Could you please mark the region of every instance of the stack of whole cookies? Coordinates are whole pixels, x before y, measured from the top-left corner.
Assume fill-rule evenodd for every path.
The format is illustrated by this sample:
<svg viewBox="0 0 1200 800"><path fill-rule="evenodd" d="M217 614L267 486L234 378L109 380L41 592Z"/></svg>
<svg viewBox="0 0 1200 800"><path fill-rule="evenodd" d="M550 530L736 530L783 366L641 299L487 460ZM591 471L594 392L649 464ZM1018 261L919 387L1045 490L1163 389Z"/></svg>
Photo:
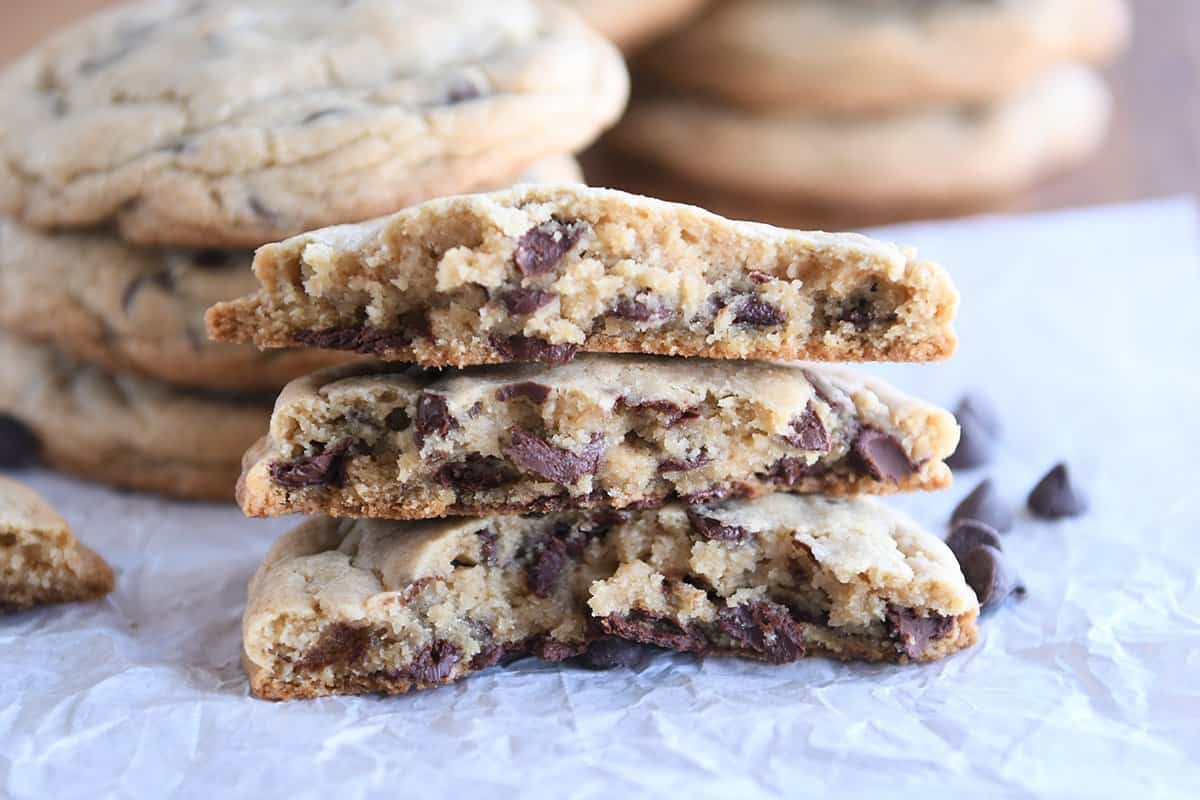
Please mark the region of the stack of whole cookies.
<svg viewBox="0 0 1200 800"><path fill-rule="evenodd" d="M640 64L655 86L638 99L613 138L615 146L705 183L837 209L866 211L877 217L914 216L924 212L956 210L1016 190L1047 174L1079 162L1097 149L1107 128L1111 102L1107 88L1089 66L1110 59L1128 38L1129 12L1123 0L723 0L685 29L649 50Z"/></svg>
<svg viewBox="0 0 1200 800"><path fill-rule="evenodd" d="M273 397L285 382L346 356L317 350L261 352L244 345L212 345L203 334L204 308L252 289L249 248L318 226L359 221L436 196L507 185L519 180L578 181L573 154L618 118L627 98L627 74L618 51L570 12L541 0L419 2L412 0L277 2L266 0L136 2L88 19L43 44L0 76L0 239L0 462L12 466L40 456L51 465L111 484L197 498L229 498L242 454L260 433Z"/></svg>
<svg viewBox="0 0 1200 800"><path fill-rule="evenodd" d="M258 292L209 310L209 332L220 340L272 347L315 345L372 354L384 360L347 364L295 381L278 397L268 435L246 454L237 497L248 515L319 514L277 543L252 582L244 626L245 662L256 694L277 698L435 686L521 655L557 660L579 656L597 667L622 662L640 644L693 653L737 654L780 664L811 654L901 662L936 659L973 643L978 605L949 549L911 521L863 495L944 487L959 433L953 416L862 374L796 359L926 361L952 354L957 294L944 270L907 250L858 236L804 233L729 221L702 210L607 190L576 187L520 187L508 191L435 200L367 224L318 230L257 251Z"/></svg>

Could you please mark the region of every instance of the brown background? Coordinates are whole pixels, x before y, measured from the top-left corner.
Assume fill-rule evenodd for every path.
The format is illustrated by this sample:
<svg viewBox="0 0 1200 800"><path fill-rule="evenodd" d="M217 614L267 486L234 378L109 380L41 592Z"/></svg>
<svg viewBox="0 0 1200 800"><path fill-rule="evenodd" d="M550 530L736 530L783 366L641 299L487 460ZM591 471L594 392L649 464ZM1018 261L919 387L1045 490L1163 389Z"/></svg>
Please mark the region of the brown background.
<svg viewBox="0 0 1200 800"><path fill-rule="evenodd" d="M1176 193L1200 194L1200 0L1134 0L1136 27L1134 46L1129 54L1109 71L1118 97L1118 116L1104 152L1085 169L1055 180L999 206L1015 211L1124 201ZM94 9L113 4L113 0L38 0L34 3L0 0L0 62L13 58L54 27ZM739 215L795 224L806 222L805 212L745 202ZM624 184L621 167L595 152L585 159L594 182ZM664 183L656 193L676 199L705 200L701 197L686 197L690 189ZM631 189L647 190L644 179ZM853 225L877 220L845 220ZM718 210L735 213L727 207Z"/></svg>

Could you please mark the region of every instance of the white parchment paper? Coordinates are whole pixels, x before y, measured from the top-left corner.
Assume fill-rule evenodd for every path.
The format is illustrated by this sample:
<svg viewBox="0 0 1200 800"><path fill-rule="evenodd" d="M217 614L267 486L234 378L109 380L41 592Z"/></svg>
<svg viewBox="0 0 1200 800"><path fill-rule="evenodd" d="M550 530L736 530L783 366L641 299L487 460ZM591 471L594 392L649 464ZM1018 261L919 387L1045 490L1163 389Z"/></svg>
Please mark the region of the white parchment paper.
<svg viewBox="0 0 1200 800"><path fill-rule="evenodd" d="M1030 587L1027 599L984 620L980 645L937 665L909 668L844 665L818 659L778 668L729 659L656 658L640 671L597 674L528 661L442 689L398 698L369 697L277 704L251 700L237 660L246 582L271 540L295 521L248 521L231 508L178 504L121 494L43 473L23 473L118 570L118 588L107 602L17 614L0 619L0 794L16 798L179 797L598 797L671 796L694 798L908 795L921 791L940 797L1200 797L1200 271L1194 206L1182 200L1135 206L889 229L883 233L949 265L963 294L960 354L946 364L878 369L903 387L951 407L968 387L984 388L1005 414L1005 445L994 467L961 475L952 491L897 500L940 534L956 501L989 474L1015 505L1054 461L1066 458L1094 501L1089 516L1050 525L1022 515L1004 544Z"/></svg>

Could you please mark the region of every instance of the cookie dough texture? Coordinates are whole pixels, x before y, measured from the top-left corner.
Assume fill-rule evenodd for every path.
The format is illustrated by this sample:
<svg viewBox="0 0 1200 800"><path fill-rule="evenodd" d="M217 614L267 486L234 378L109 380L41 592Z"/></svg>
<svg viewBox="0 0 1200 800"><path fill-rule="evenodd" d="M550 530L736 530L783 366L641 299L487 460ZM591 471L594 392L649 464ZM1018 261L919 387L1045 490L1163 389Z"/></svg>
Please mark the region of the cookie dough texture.
<svg viewBox="0 0 1200 800"><path fill-rule="evenodd" d="M1014 191L1038 179L1086 160L1098 149L1108 129L1112 103L1110 92L1097 75L1082 67L1067 66L1052 71L1012 96L982 107L935 106L886 116L846 119L800 113L755 114L685 99L649 98L636 102L610 140L617 148L696 181L748 192L861 208L904 208L916 204L934 207L978 200Z"/></svg>
<svg viewBox="0 0 1200 800"><path fill-rule="evenodd" d="M567 5L578 11L589 24L614 42L626 53L640 50L653 40L677 26L700 9L707 0L591 0L567 0Z"/></svg>
<svg viewBox="0 0 1200 800"><path fill-rule="evenodd" d="M435 367L529 360L564 363L578 351L738 358L926 361L948 357L957 347L952 325L959 298L945 270L909 250L850 234L805 233L728 220L702 210L610 190L579 187L525 186L503 192L438 199L373 222L316 231L259 249L253 266L262 288L253 295L213 307L208 314L209 333L217 340L280 347L310 345L347 349Z"/></svg>
<svg viewBox="0 0 1200 800"><path fill-rule="evenodd" d="M247 248L321 226L372 218L429 198L508 183L540 159L583 148L620 115L628 94L628 74L615 47L558 4L541 0L443 0L375 0L280 3L270 0L136 2L89 18L45 42L0 75L0 211L37 227L92 227L114 222L125 239L141 243Z"/></svg>
<svg viewBox="0 0 1200 800"><path fill-rule="evenodd" d="M45 500L28 488L14 481L0 477L0 612L41 605L99 599L113 590L114 573L102 557L76 540L66 522Z"/></svg>
<svg viewBox="0 0 1200 800"><path fill-rule="evenodd" d="M794 0L734 0L717 4L696 22L644 55L643 66L665 83L753 111L787 110L827 115L888 113L928 105L991 103L1020 89L1047 70L1065 63L1102 63L1116 54L1128 40L1131 13L1125 0Z"/></svg>
<svg viewBox="0 0 1200 800"><path fill-rule="evenodd" d="M323 513L335 516L419 519L449 515L597 508L654 507L676 499L706 502L729 496L755 496L779 490L840 495L943 488L951 483L950 469L943 463L958 443L958 427L952 416L875 380L840 368L696 359L590 355L563 366L521 365L473 368L447 375L384 363L355 364L317 374L288 385L276 403L269 436L247 455L237 499L247 514Z"/></svg>
<svg viewBox="0 0 1200 800"><path fill-rule="evenodd" d="M843 501L775 494L759 500L708 507L673 507L629 513L569 514L413 523L314 518L277 542L251 582L243 626L245 663L255 695L273 700L373 691L397 693L449 683L508 658L532 654L554 661L584 652L590 642L607 635L696 654L736 654L780 665L810 655L897 662L926 661L948 655L975 642L977 603L947 546L903 516L866 499Z"/></svg>
<svg viewBox="0 0 1200 800"><path fill-rule="evenodd" d="M228 500L233 496L241 455L260 435L270 416L270 398L258 396L184 391L136 376L111 374L75 361L46 346L28 343L5 334L0 336L0 413L19 420L40 439L41 458L52 467L109 485L188 499Z"/></svg>

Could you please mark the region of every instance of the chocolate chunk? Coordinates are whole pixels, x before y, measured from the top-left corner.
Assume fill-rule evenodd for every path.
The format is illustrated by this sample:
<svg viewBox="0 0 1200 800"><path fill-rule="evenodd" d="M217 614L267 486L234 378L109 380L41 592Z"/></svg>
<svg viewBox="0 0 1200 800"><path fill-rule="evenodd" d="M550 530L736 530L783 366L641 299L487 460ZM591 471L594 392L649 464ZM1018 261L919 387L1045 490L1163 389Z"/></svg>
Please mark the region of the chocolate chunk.
<svg viewBox="0 0 1200 800"><path fill-rule="evenodd" d="M529 230L518 241L514 254L515 263L521 272L526 275L539 274L553 270L576 244L589 228L588 224L584 222L565 223L557 219L552 219Z"/></svg>
<svg viewBox="0 0 1200 800"><path fill-rule="evenodd" d="M395 432L400 432L405 430L413 423L405 409L398 407L388 413L384 421L388 430Z"/></svg>
<svg viewBox="0 0 1200 800"><path fill-rule="evenodd" d="M954 413L956 418L960 420L966 416L972 416L993 438L1001 436L1003 428L1002 422L999 414L993 403L984 394L973 392L963 396Z"/></svg>
<svg viewBox="0 0 1200 800"><path fill-rule="evenodd" d="M295 489L316 486L340 486L344 480L346 457L353 443L352 439L346 438L331 446L325 448L322 453L298 458L290 461L273 464L269 470L273 480L282 486Z"/></svg>
<svg viewBox="0 0 1200 800"><path fill-rule="evenodd" d="M1012 529L1014 514L995 489L991 479L985 479L952 511L951 524L953 526L964 520L974 520L984 523L999 532L1006 532Z"/></svg>
<svg viewBox="0 0 1200 800"><path fill-rule="evenodd" d="M648 410L658 412L665 417L664 424L669 427L699 418L703 412L699 406L692 406L685 408L669 400L648 400L635 402L626 397L619 397L616 404L618 408L625 408L635 410Z"/></svg>
<svg viewBox="0 0 1200 800"><path fill-rule="evenodd" d="M173 275L167 270L161 270L150 274L138 276L127 285L122 295L121 305L124 311L129 311L137 295L145 288L149 286L159 288L167 293L175 288L175 281Z"/></svg>
<svg viewBox="0 0 1200 800"><path fill-rule="evenodd" d="M756 297L751 297L740 303L733 322L756 327L773 326L783 324L787 318L781 310Z"/></svg>
<svg viewBox="0 0 1200 800"><path fill-rule="evenodd" d="M418 653L412 660L407 670L408 675L416 682L424 684L434 684L444 682L452 673L456 664L462 659L462 651L451 643L436 639L431 645Z"/></svg>
<svg viewBox="0 0 1200 800"><path fill-rule="evenodd" d="M510 443L504 452L519 468L564 486L570 486L576 483L582 476L595 474L604 450L604 435L596 432L580 454L554 446L535 434L515 426L509 429Z"/></svg>
<svg viewBox="0 0 1200 800"><path fill-rule="evenodd" d="M589 670L603 671L621 668L636 669L643 663L647 651L638 643L614 637L606 637L591 642L587 649L579 659L579 665Z"/></svg>
<svg viewBox="0 0 1200 800"><path fill-rule="evenodd" d="M924 654L930 642L945 638L954 629L954 619L933 613L925 617L918 616L910 609L889 606L886 613L887 620L891 628L892 637L896 642L899 650L913 660L920 659Z"/></svg>
<svg viewBox="0 0 1200 800"><path fill-rule="evenodd" d="M712 517L707 517L692 508L688 508L686 513L693 529L702 539L710 541L724 541L731 542L744 540L750 534L747 530L739 526L729 526Z"/></svg>
<svg viewBox="0 0 1200 800"><path fill-rule="evenodd" d="M434 474L434 478L440 485L462 491L483 491L492 490L511 482L518 477L516 471L505 461L494 456L486 456L476 453L471 453L463 461L447 463L438 468Z"/></svg>
<svg viewBox="0 0 1200 800"><path fill-rule="evenodd" d="M406 328L402 330L388 330L370 327L332 328L296 332L295 337L299 343L314 347L379 355L387 355L395 351L406 349L413 341L413 332L421 326L414 320L404 319Z"/></svg>
<svg viewBox="0 0 1200 800"><path fill-rule="evenodd" d="M826 468L820 463L809 464L800 458L783 457L773 464L766 477L776 484L789 487L797 487L805 478L821 476Z"/></svg>
<svg viewBox="0 0 1200 800"><path fill-rule="evenodd" d="M39 459L41 448L40 440L33 430L22 422L6 414L0 414L0 468L10 469L27 467L36 463Z"/></svg>
<svg viewBox="0 0 1200 800"><path fill-rule="evenodd" d="M1048 472L1038 483L1031 492L1027 501L1028 508L1034 515L1047 519L1055 519L1080 515L1087 511L1089 505L1086 496L1072 482L1066 463L1059 463Z"/></svg>
<svg viewBox="0 0 1200 800"><path fill-rule="evenodd" d="M994 437L981 420L971 413L964 413L956 417L960 427L960 438L956 450L945 460L952 470L964 470L982 466L992 461L994 448Z"/></svg>
<svg viewBox="0 0 1200 800"><path fill-rule="evenodd" d="M539 551L530 562L526 571L527 584L531 592L539 598L548 598L553 594L560 575L570 559L566 542L556 536L547 536Z"/></svg>
<svg viewBox="0 0 1200 800"><path fill-rule="evenodd" d="M987 613L1000 605L1011 595L1024 595L1026 589L1009 566L1002 552L995 547L984 544L976 547L959 559L967 583L975 593L980 605L981 613Z"/></svg>
<svg viewBox="0 0 1200 800"><path fill-rule="evenodd" d="M641 322L670 318L674 316L674 312L670 308L657 304L646 303L645 298L649 297L649 292L641 292L634 298L621 298L608 310L607 315L615 318Z"/></svg>
<svg viewBox="0 0 1200 800"><path fill-rule="evenodd" d="M361 661L370 647L373 639L372 630L368 627L339 622L326 627L322 632L315 645L305 652L302 658L295 663L295 669L304 671L317 671L331 665L350 665Z"/></svg>
<svg viewBox="0 0 1200 800"><path fill-rule="evenodd" d="M915 472L916 468L909 459L900 442L891 435L870 427L863 427L858 433L853 444L852 451L860 466L874 478L881 481L897 482Z"/></svg>
<svg viewBox="0 0 1200 800"><path fill-rule="evenodd" d="M967 519L959 522L950 533L946 540L946 544L961 564L965 556L976 547L986 545L1002 551L1001 541L997 531L984 523L975 520Z"/></svg>
<svg viewBox="0 0 1200 800"><path fill-rule="evenodd" d="M802 626L794 620L786 607L772 601L758 601L719 609L717 615L718 628L742 648L750 651L769 663L778 664L790 663L803 657L806 650Z"/></svg>
<svg viewBox="0 0 1200 800"><path fill-rule="evenodd" d="M300 124L307 125L322 119L343 116L347 113L348 109L341 107L329 107L312 112L301 119Z"/></svg>
<svg viewBox="0 0 1200 800"><path fill-rule="evenodd" d="M660 462L657 468L657 472L661 474L673 472L681 472L694 470L711 463L711 459L708 455L706 451L702 449L698 454L685 459L670 459Z"/></svg>
<svg viewBox="0 0 1200 800"><path fill-rule="evenodd" d="M558 662L578 656L585 651L587 643L582 641L573 643L562 642L549 636L543 636L535 640L530 648L531 654L542 660L552 662Z"/></svg>
<svg viewBox="0 0 1200 800"><path fill-rule="evenodd" d="M194 267L204 270L219 270L231 266L234 262L233 255L228 251L213 249L204 249L191 252L190 261Z"/></svg>
<svg viewBox="0 0 1200 800"><path fill-rule="evenodd" d="M703 654L709 651L708 641L698 627L682 628L672 621L653 616L638 609L626 615L612 614L600 620L600 624L605 633L619 638L681 652Z"/></svg>
<svg viewBox="0 0 1200 800"><path fill-rule="evenodd" d="M549 386L534 382L521 382L500 387L496 392L496 399L503 402L519 399L525 399L536 405L541 405L545 403L551 391Z"/></svg>
<svg viewBox="0 0 1200 800"><path fill-rule="evenodd" d="M427 437L435 433L440 436L444 436L452 429L459 427L457 420L450 414L445 397L436 394L422 393L419 397L417 403L414 431L414 438L418 448L422 448Z"/></svg>
<svg viewBox="0 0 1200 800"><path fill-rule="evenodd" d="M806 407L805 412L791 421L791 427L795 433L786 437L787 441L795 447L805 450L826 453L830 451L831 445L828 433L818 415L815 405L810 401Z"/></svg>
<svg viewBox="0 0 1200 800"><path fill-rule="evenodd" d="M490 529L482 529L476 533L479 543L481 555L483 563L487 565L496 565L498 556L498 534L494 531Z"/></svg>
<svg viewBox="0 0 1200 800"><path fill-rule="evenodd" d="M868 328L876 321L876 314L874 306L870 299L864 296L860 296L843 302L836 316L837 321L846 322L861 330Z"/></svg>
<svg viewBox="0 0 1200 800"><path fill-rule="evenodd" d="M469 668L473 671L480 671L496 665L510 653L509 646L492 642L487 642L481 646L480 650L472 659L469 664Z"/></svg>
<svg viewBox="0 0 1200 800"><path fill-rule="evenodd" d="M579 345L571 344L552 344L537 338L516 335L505 337L493 336L490 343L504 359L510 361L537 361L553 365L565 364L573 360L579 349Z"/></svg>
<svg viewBox="0 0 1200 800"><path fill-rule="evenodd" d="M557 293L535 289L515 288L502 293L501 299L509 314L516 315L523 315L530 314L551 303L557 297Z"/></svg>

